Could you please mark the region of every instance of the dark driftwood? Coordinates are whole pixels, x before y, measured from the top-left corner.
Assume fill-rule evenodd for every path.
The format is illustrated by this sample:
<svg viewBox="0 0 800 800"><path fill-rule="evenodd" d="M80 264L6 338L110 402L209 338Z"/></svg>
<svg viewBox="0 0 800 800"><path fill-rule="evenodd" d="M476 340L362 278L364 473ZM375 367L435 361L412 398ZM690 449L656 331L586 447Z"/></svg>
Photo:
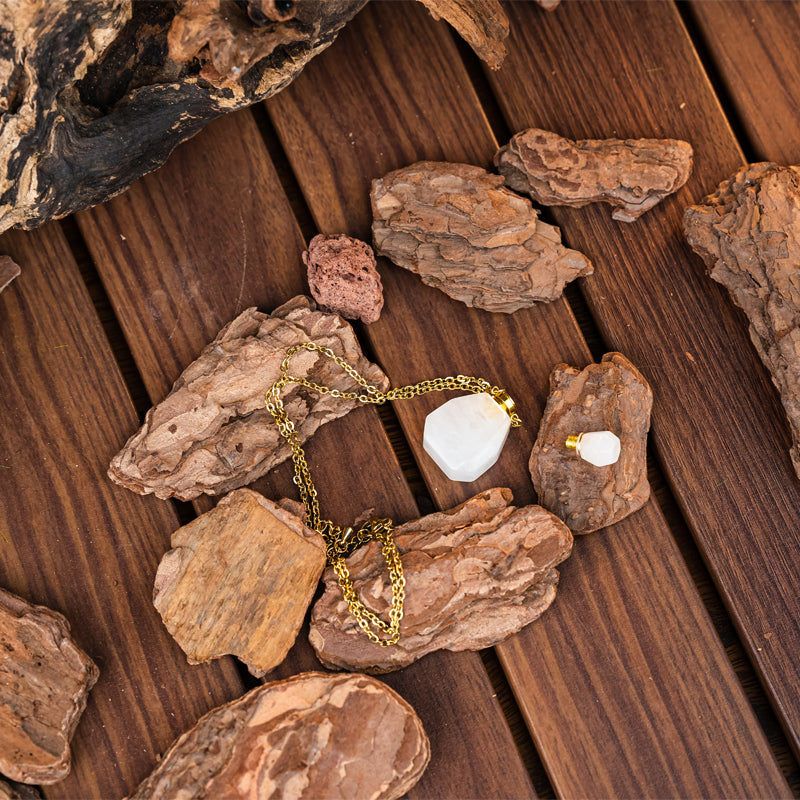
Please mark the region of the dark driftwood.
<svg viewBox="0 0 800 800"><path fill-rule="evenodd" d="M332 42L339 30L367 0L322 0L292 4L291 12L280 13L287 3L252 0L247 5L228 0L204 0L173 2L115 0L36 0L24 3L3 3L0 10L0 232L14 225L29 228L101 202L126 188L137 178L161 165L175 146L199 131L212 118L271 96L289 83L309 60Z"/></svg>
<svg viewBox="0 0 800 800"><path fill-rule="evenodd" d="M369 798L373 800L391 800L403 796L419 779L430 760L430 746L422 724L411 706L385 684L364 675L335 675L311 672L259 687L241 698L210 712L174 744L154 772L138 788L131 800L159 800L166 797L197 798L279 798L286 800L321 798Z"/></svg>

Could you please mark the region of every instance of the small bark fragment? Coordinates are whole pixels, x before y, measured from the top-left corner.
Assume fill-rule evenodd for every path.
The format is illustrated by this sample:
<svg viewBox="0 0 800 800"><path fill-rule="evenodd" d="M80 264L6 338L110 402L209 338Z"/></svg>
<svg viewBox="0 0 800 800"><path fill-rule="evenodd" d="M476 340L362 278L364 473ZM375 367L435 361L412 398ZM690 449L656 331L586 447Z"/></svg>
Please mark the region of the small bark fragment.
<svg viewBox="0 0 800 800"><path fill-rule="evenodd" d="M35 788L28 785L16 783L10 783L0 779L0 800L42 800L42 794Z"/></svg>
<svg viewBox="0 0 800 800"><path fill-rule="evenodd" d="M499 0L419 0L427 7L434 19L444 18L472 48L475 53L493 69L497 69L502 65L506 52L505 42L509 34L509 22Z"/></svg>
<svg viewBox="0 0 800 800"><path fill-rule="evenodd" d="M265 392L279 376L280 364L290 346L309 340L327 346L357 369L370 383L386 390L389 381L381 370L364 358L350 325L339 316L318 311L309 297L297 296L267 316L251 307L227 325L178 379L167 397L148 412L143 426L113 459L108 474L114 481L138 493L189 500L203 494L223 494L257 479L290 456L290 449L265 407ZM357 401L322 395L292 384L283 393L284 406L304 442L322 425L340 417L359 405ZM327 357L303 350L291 361L291 373L344 392L357 390L355 382Z"/></svg>
<svg viewBox="0 0 800 800"><path fill-rule="evenodd" d="M373 250L367 243L343 234L328 236L319 234L310 241L308 250L303 253L303 261L306 266L309 285L312 296L323 307L348 319L359 319L367 325L378 320L384 303L382 283L377 269Z"/></svg>
<svg viewBox="0 0 800 800"><path fill-rule="evenodd" d="M296 638L325 566L325 542L319 534L305 527L301 519L249 489L239 489L226 496L216 507L178 530L172 537L172 548L162 559L156 576L153 601L167 628L193 664L231 654L241 659L253 675L260 677L283 661Z"/></svg>
<svg viewBox="0 0 800 800"><path fill-rule="evenodd" d="M70 771L70 741L86 704L89 691L99 676L97 666L71 641L69 625L63 616L42 606L36 606L0 588L0 699L0 773L17 782L37 784L51 784L63 779Z"/></svg>
<svg viewBox="0 0 800 800"><path fill-rule="evenodd" d="M591 364L581 371L564 364L557 365L550 375L550 394L529 463L531 475L540 503L564 521L574 533L587 533L609 526L639 509L649 498L650 490L646 468L646 443L652 405L652 391L640 372L621 353L606 353L599 364ZM608 429L620 438L621 451L618 463L605 467L597 467L579 458L574 451L564 447L568 436Z"/></svg>
<svg viewBox="0 0 800 800"><path fill-rule="evenodd" d="M554 568L571 553L572 536L567 526L540 506L513 507L510 489L491 489L448 511L432 514L398 527L394 536L402 561L407 588L398 645L384 648L368 640L349 611L332 568L325 570L325 592L313 608L309 639L322 663L331 668L344 668L379 674L402 668L436 649L474 650L492 646L538 618L554 600L558 576ZM386 619L391 603L391 588L379 544L374 541L354 552L346 561L360 599L369 609Z"/></svg>
<svg viewBox="0 0 800 800"><path fill-rule="evenodd" d="M376 252L389 258L396 264L418 274L425 283L468 305L494 312L511 313L539 302L553 300L560 296L566 283L578 277L592 274L593 267L585 255L562 246L559 228L541 222L529 201L503 187L503 178L472 165L437 162L419 162L375 180L372 185L373 235Z"/></svg>
<svg viewBox="0 0 800 800"><path fill-rule="evenodd" d="M800 478L800 168L764 162L744 166L699 204L686 209L683 222L686 237L693 249L701 256L712 278L726 287L735 303L744 311L749 321L750 337L778 390L791 427L793 443L790 453L796 473Z"/></svg>
<svg viewBox="0 0 800 800"><path fill-rule="evenodd" d="M0 256L0 292L7 288L12 281L20 275L20 267L8 256Z"/></svg>
<svg viewBox="0 0 800 800"><path fill-rule="evenodd" d="M564 205L579 207L596 202L607 202L615 208L612 219L631 223L667 196L683 186L691 173L693 150L685 141L666 139L641 139L569 140L546 130L530 129L517 134L495 155L495 164L510 188L528 194L541 206Z"/></svg>
<svg viewBox="0 0 800 800"><path fill-rule="evenodd" d="M351 798L359 800L394 800L407 792L421 777L430 759L430 746L420 721L411 706L380 681L363 675L311 673L258 687L242 697L208 713L170 748L154 772L138 788L130 800L159 800L167 797L188 800L217 797L298 800L317 798Z"/></svg>

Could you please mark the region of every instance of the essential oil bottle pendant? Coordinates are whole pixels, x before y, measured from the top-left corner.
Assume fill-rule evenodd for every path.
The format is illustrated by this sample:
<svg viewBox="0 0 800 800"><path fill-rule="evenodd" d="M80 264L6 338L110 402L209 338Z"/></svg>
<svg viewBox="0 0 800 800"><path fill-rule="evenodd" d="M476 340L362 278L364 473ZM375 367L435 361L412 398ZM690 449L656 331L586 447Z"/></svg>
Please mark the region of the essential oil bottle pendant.
<svg viewBox="0 0 800 800"><path fill-rule="evenodd" d="M450 480L465 482L474 481L495 464L499 457L509 432L514 405L508 395L503 392L496 396L485 391L451 399L428 415L425 422L423 440L423 448Z"/></svg>

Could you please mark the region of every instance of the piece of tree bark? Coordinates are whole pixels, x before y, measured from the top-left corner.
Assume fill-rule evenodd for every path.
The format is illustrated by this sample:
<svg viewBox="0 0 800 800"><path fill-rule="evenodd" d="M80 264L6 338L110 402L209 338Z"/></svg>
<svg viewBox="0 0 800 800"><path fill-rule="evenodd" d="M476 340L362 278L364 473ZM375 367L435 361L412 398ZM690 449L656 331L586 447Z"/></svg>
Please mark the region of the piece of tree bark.
<svg viewBox="0 0 800 800"><path fill-rule="evenodd" d="M564 364L556 365L550 376L550 393L529 464L532 480L541 504L564 521L574 533L587 533L609 526L639 509L649 499L650 487L647 477L646 444L653 398L650 387L639 371L621 353L606 353L599 364L591 364L581 371ZM620 457L616 464L599 468L583 460L565 446L567 436L608 429L619 437L621 445Z"/></svg>
<svg viewBox="0 0 800 800"><path fill-rule="evenodd" d="M339 30L367 0L323 0L293 3L291 19L277 12L287 4L265 0L245 6L232 0L182 0L178 3L119 0L0 0L0 208L0 232L14 225L29 228L101 202L126 188L137 178L161 165L175 146L221 114L267 98L287 85L311 58L331 44Z"/></svg>
<svg viewBox="0 0 800 800"><path fill-rule="evenodd" d="M0 293L16 278L20 275L20 268L9 256L0 256Z"/></svg>
<svg viewBox="0 0 800 800"><path fill-rule="evenodd" d="M565 205L577 207L596 202L606 202L614 207L612 219L631 223L667 196L685 184L691 172L693 151L688 143L678 140L637 139L571 140L541 129L529 129L516 134L495 156L495 164L511 189L529 194L540 205Z"/></svg>
<svg viewBox="0 0 800 800"><path fill-rule="evenodd" d="M108 474L114 481L138 493L189 500L203 494L223 494L253 481L290 456L290 448L265 406L265 393L277 378L286 351L294 344L310 340L328 347L342 357L372 384L386 390L389 381L380 369L365 359L350 325L338 315L317 311L312 299L298 295L268 315L249 308L226 326L177 380L169 395L146 415L144 424L112 461ZM340 417L359 405L357 401L322 395L292 384L283 393L285 409L305 442L320 425ZM301 351L291 360L290 373L345 392L359 388L338 366L317 352Z"/></svg>
<svg viewBox="0 0 800 800"><path fill-rule="evenodd" d="M253 675L260 677L283 661L294 642L313 598L326 562L326 545L320 534L307 528L300 518L249 489L239 489L224 497L216 507L176 531L171 538L172 549L164 555L157 571L153 601L167 628L193 664L231 654L241 659Z"/></svg>
<svg viewBox="0 0 800 800"><path fill-rule="evenodd" d="M382 282L376 267L374 252L367 243L344 234L327 236L319 233L310 242L302 257L307 269L309 288L314 299L324 308L350 319L359 319L367 325L378 321L384 303Z"/></svg>
<svg viewBox="0 0 800 800"><path fill-rule="evenodd" d="M686 209L683 222L685 234L691 246L703 259L711 277L726 287L735 303L744 311L749 321L750 337L778 390L791 427L793 444L790 453L796 473L800 478L800 168L764 162L744 166L699 204Z"/></svg>
<svg viewBox="0 0 800 800"><path fill-rule="evenodd" d="M70 741L86 704L89 691L99 676L97 666L71 641L69 625L63 616L44 607L31 604L0 588L0 734L0 772L13 780L25 783L51 784L63 779L70 771Z"/></svg>
<svg viewBox="0 0 800 800"><path fill-rule="evenodd" d="M506 54L505 42L509 34L509 22L499 0L420 0L435 19L443 18L469 43L475 53L493 69L497 69L501 66Z"/></svg>
<svg viewBox="0 0 800 800"><path fill-rule="evenodd" d="M390 173L372 183L373 236L376 252L389 258L396 264L418 274L425 283L468 305L494 312L509 313L542 301L547 302L560 297L567 282L592 273L592 264L582 253L562 247L559 229L541 221L529 201L503 187L503 178L472 165L437 162L419 162Z"/></svg>
<svg viewBox="0 0 800 800"><path fill-rule="evenodd" d="M138 788L130 800L223 798L248 798L294 800L325 798L351 798L355 800L393 800L402 796L418 781L430 760L430 745L417 714L401 697L378 680L362 675L311 673L264 685L236 700L208 713L170 748L156 769Z"/></svg>
<svg viewBox="0 0 800 800"><path fill-rule="evenodd" d="M332 568L325 570L325 593L313 607L309 639L321 662L327 667L351 669L378 674L402 668L436 649L475 650L495 645L539 617L554 600L559 573L553 568L570 555L573 535L561 521L540 506L513 507L510 489L491 489L448 511L431 514L398 527L393 534L401 557L406 581L404 613L397 645L386 648L372 643L359 628L346 603ZM378 542L372 542L354 552L346 561L359 598L371 610L386 619L391 602L391 586Z"/></svg>

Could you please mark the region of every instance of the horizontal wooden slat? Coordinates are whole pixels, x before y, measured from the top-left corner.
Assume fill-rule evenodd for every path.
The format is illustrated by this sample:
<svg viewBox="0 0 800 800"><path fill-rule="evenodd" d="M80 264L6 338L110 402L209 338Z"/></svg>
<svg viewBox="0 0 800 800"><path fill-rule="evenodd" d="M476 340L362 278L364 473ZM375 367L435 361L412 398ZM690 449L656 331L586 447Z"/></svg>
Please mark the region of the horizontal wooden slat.
<svg viewBox="0 0 800 800"><path fill-rule="evenodd" d="M131 792L174 738L210 708L243 693L233 662L226 659L209 666L191 668L164 628L150 600L157 561L169 545L169 534L178 525L170 505L137 497L112 485L105 473L108 462L136 424L132 405L58 222L33 233L6 233L0 246L23 267L23 274L0 297L0 390L4 418L0 432L0 585L26 598L64 613L79 645L97 662L101 673L73 740L73 768L70 777L45 789L48 798L112 798Z"/></svg>
<svg viewBox="0 0 800 800"><path fill-rule="evenodd" d="M681 228L682 208L711 191L742 162L742 155L674 6L669 3L572 3L547 16L524 4L509 5L514 33L509 58L500 72L490 77L510 127L515 131L536 125L572 137L674 137L689 140L695 149L694 173L685 187L634 224L614 223L606 206L550 210L572 244L595 260L596 273L581 284L605 338L643 369L655 392L652 434L668 476L721 593L762 677L796 750L800 741L800 672L796 666L800 643L800 608L796 584L800 563L800 485L789 462L789 433L775 391L748 338L746 322L727 297L726 291L705 276L703 265L684 241ZM578 40L581 46L573 58L562 57ZM575 37L589 23L592 35ZM588 103L584 86L594 87Z"/></svg>
<svg viewBox="0 0 800 800"><path fill-rule="evenodd" d="M267 310L307 289L301 257L303 241L251 113L246 111L215 122L197 138L178 149L165 168L134 186L127 194L81 216L80 224L113 302L120 312L130 345L152 397L157 400L183 367L236 311L255 304ZM417 709L434 744L434 759L411 797L530 796L531 787L477 654L447 655L433 660L431 667L416 666L387 681ZM375 506L380 514L404 521L418 513L375 410L364 408L321 428L305 449L324 515L348 524L367 507ZM296 496L287 463L253 485L270 497ZM271 677L284 677L302 670L320 668L302 635L289 658ZM480 746L490 757L494 768L452 769ZM204 184L214 188L213 192L186 191ZM155 325L149 319L150 308L158 309ZM467 727L459 727L458 720L470 721ZM156 225L149 209L159 217Z"/></svg>
<svg viewBox="0 0 800 800"><path fill-rule="evenodd" d="M573 555L563 567L560 593L553 607L538 621L498 648L556 790L564 796L739 796L764 792L785 796L789 793L727 660L658 508L652 504L607 532L577 539ZM419 159L446 159L488 165L496 145L446 29L432 22L421 8L397 4L370 5L343 33L335 46L313 62L294 84L267 104L319 228L328 233L345 232L369 239L369 181L387 171ZM386 304L381 320L368 328L371 342L395 384L456 372L482 375L507 388L517 402L526 427L513 432L498 464L473 486L447 482L421 450L423 416L444 399L432 395L395 406L436 503L444 508L489 485L511 485L519 503L534 500L526 463L546 396L549 370L562 359L582 367L590 356L564 300L507 316L466 309L404 271L382 263ZM587 14L577 38L591 35L591 15Z"/></svg>

